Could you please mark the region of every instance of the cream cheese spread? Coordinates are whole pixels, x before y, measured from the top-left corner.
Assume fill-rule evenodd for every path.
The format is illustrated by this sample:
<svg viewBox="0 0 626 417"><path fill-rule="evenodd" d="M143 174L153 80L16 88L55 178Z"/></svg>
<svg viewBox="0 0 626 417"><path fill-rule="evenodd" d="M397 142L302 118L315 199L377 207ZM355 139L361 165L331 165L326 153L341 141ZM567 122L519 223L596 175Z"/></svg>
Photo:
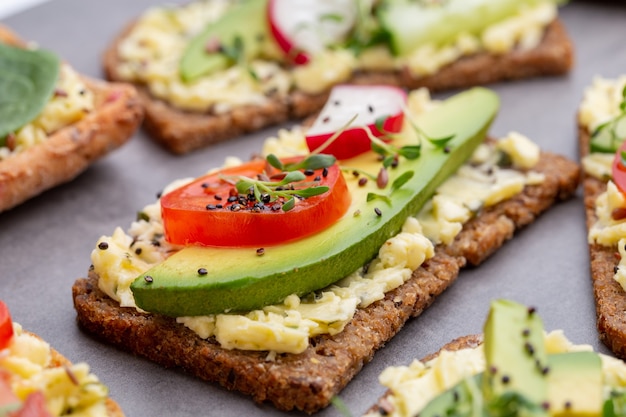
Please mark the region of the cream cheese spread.
<svg viewBox="0 0 626 417"><path fill-rule="evenodd" d="M54 94L41 113L35 119L18 130L6 139L6 146L0 146L0 161L8 158L44 141L54 132L78 121L94 109L94 94L86 86L78 74L68 65L62 63Z"/></svg>
<svg viewBox="0 0 626 417"><path fill-rule="evenodd" d="M553 2L540 3L533 8L522 8L518 14L488 27L478 36L461 33L453 44L440 46L425 44L406 57L393 57L386 47L374 46L357 55L347 49L333 48L314 55L308 64L289 70L283 66L281 54L270 51L270 59L253 60L248 69L238 65L185 84L178 75L178 66L189 40L209 23L218 19L234 2L230 0L204 0L173 8L160 7L150 9L139 18L130 32L120 44L117 51L120 62L116 71L124 79L145 84L154 96L166 100L176 107L194 111L226 112L236 106L264 103L271 97L284 96L293 89L313 94L321 92L338 83L348 81L354 72L360 70L387 71L408 69L413 76L429 75L462 57L484 51L501 54L516 48L532 49L540 43L546 26L556 18L557 8ZM257 77L250 77L252 71Z"/></svg>
<svg viewBox="0 0 626 417"><path fill-rule="evenodd" d="M366 270L360 269L344 279L325 289L304 297L290 296L282 303L244 314L223 314L201 317L183 317L176 319L204 338L214 336L223 347L229 348L299 353L307 348L309 337L324 333L337 334L350 321L356 310L383 298L385 293L402 285L423 262L434 255L434 244L449 243L462 228L463 222L467 221L482 207L494 204L518 194L526 184L537 184L543 180L542 174L500 167L499 163L506 153L508 159L527 168L539 159L539 148L519 133L512 133L499 144L481 145L466 165L439 188L436 195L417 216L408 218L399 234L389 239ZM133 222L127 234L119 227L111 236L101 236L97 245L106 245L106 250L95 249L92 253L93 270L99 275L99 287L123 307L135 307L130 285L134 279L176 249L163 239L163 230L159 202L143 208L143 219ZM263 151L283 156L306 153L304 130L298 127L292 130L280 130L277 138L266 140ZM409 108L424 112L438 104L431 100L426 90L417 90L409 96ZM166 187L165 194L191 180L186 178Z"/></svg>
<svg viewBox="0 0 626 417"><path fill-rule="evenodd" d="M29 394L39 391L44 393L46 401L46 409L54 416L97 417L103 417L108 415L105 402L108 395L108 389L90 371L89 366L85 363L79 363L66 366L50 367L52 360L51 348L48 343L24 331L19 324L13 323L14 335L8 347L0 351L0 371L7 371L9 375L9 381L12 391L23 402Z"/></svg>

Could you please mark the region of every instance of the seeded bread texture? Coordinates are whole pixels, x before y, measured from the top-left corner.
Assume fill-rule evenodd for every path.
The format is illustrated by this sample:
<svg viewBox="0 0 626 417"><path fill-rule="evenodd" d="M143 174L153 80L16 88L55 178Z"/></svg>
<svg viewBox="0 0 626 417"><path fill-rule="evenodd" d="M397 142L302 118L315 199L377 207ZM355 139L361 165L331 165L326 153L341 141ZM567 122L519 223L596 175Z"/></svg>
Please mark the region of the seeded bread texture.
<svg viewBox="0 0 626 417"><path fill-rule="evenodd" d="M97 275L91 272L88 278L77 279L73 287L73 297L79 325L85 331L121 349L150 359L166 367L179 367L198 377L251 396L257 402L269 402L281 410L297 409L312 413L326 407L334 395L338 394L384 344L392 338L410 318L418 316L434 301L436 297L455 281L461 268L468 264L478 265L513 235L516 230L532 222L536 217L555 203L572 196L577 187L580 174L577 164L555 154L543 153L539 164L535 170L545 174L545 181L540 185L526 187L522 194L483 211L466 225L454 242L448 246L438 246L434 257L417 269L405 284L387 293L384 299L358 311L342 332L334 336L322 335L312 338L306 351L300 354L278 354L274 360L267 360L267 353L222 349L214 339L203 340L190 330L168 317L140 313L131 308L123 308L98 289Z"/></svg>
<svg viewBox="0 0 626 417"><path fill-rule="evenodd" d="M626 360L626 293L618 282L614 280L615 268L619 263L619 257L617 253L617 247L608 247L597 244L589 244L591 276L596 307L597 326L600 340L617 356ZM583 187L587 226L588 231L597 220L595 212L595 202L598 196L607 190L606 183L589 175L584 175ZM585 127L579 125L578 130L581 156L585 156L589 151L590 134Z"/></svg>
<svg viewBox="0 0 626 417"><path fill-rule="evenodd" d="M83 77L88 89L94 92L96 105L94 110L79 121L55 132L44 141L0 162L0 212L10 209L39 194L53 187L70 181L85 170L92 163L125 143L139 126L143 116L143 110L135 88L129 84L104 82ZM7 28L0 26L0 42L16 45L23 45L22 41Z"/></svg>
<svg viewBox="0 0 626 417"><path fill-rule="evenodd" d="M164 101L153 97L145 86L137 84L146 113L144 127L154 139L173 153L182 154L228 139L294 118L302 118L319 111L327 100L329 92L312 95L299 91L293 91L287 97L271 96L263 106L242 106L223 114L191 112L178 109ZM498 82L540 76L562 75L568 72L573 65L574 55L573 45L562 22L557 19L548 26L541 44L532 50L516 50L500 55L481 53L465 57L443 68L433 75L415 78L407 71L383 72L358 72L349 82L359 84L391 84L411 89L426 87L433 91L461 88ZM105 76L112 81L124 81L118 71L119 57L117 52L119 44L132 31L132 23L112 43L104 53L103 61Z"/></svg>

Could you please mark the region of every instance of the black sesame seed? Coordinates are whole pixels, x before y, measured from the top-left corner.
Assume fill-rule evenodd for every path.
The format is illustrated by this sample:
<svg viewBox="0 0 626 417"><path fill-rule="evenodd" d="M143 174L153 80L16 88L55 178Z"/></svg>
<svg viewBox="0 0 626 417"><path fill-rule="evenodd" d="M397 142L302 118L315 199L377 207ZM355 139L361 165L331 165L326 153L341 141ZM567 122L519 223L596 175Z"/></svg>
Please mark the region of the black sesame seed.
<svg viewBox="0 0 626 417"><path fill-rule="evenodd" d="M522 335L525 337L528 337L530 334L530 329L527 328L522 331Z"/></svg>
<svg viewBox="0 0 626 417"><path fill-rule="evenodd" d="M138 248L135 250L135 254L137 255L140 255L142 252L142 248Z"/></svg>
<svg viewBox="0 0 626 417"><path fill-rule="evenodd" d="M361 177L358 182L358 185L361 186L365 186L367 184L368 180L366 177Z"/></svg>
<svg viewBox="0 0 626 417"><path fill-rule="evenodd" d="M566 401L564 404L564 408L567 409L571 409L572 405L571 401Z"/></svg>
<svg viewBox="0 0 626 417"><path fill-rule="evenodd" d="M551 409L550 408L550 406L549 402L546 401L541 404L542 409L547 410Z"/></svg>
<svg viewBox="0 0 626 417"><path fill-rule="evenodd" d="M449 153L451 150L449 146L445 146L444 149L444 153Z"/></svg>
<svg viewBox="0 0 626 417"><path fill-rule="evenodd" d="M303 171L304 175L309 176L313 175L316 172L312 169L307 169Z"/></svg>
<svg viewBox="0 0 626 417"><path fill-rule="evenodd" d="M223 205L221 204L217 204L216 207L218 209L222 209L223 207Z"/></svg>
<svg viewBox="0 0 626 417"><path fill-rule="evenodd" d="M528 343L525 343L524 347L528 354L533 355L535 351L534 347L531 344L527 342Z"/></svg>
<svg viewBox="0 0 626 417"><path fill-rule="evenodd" d="M257 256L261 256L264 255L265 251L265 249L263 248L258 248L256 251Z"/></svg>
<svg viewBox="0 0 626 417"><path fill-rule="evenodd" d="M230 203L232 203L238 200L238 197L236 196L228 196L230 197L226 200Z"/></svg>
<svg viewBox="0 0 626 417"><path fill-rule="evenodd" d="M495 375L496 374L498 370L497 371L497 367L493 366L491 366L489 370L489 372L493 375Z"/></svg>
<svg viewBox="0 0 626 417"><path fill-rule="evenodd" d="M198 272L199 275L207 275L208 273L207 269L205 268L199 268L197 272Z"/></svg>
<svg viewBox="0 0 626 417"><path fill-rule="evenodd" d="M324 123L328 123L330 121L330 117L327 116L323 118L322 121Z"/></svg>
<svg viewBox="0 0 626 417"><path fill-rule="evenodd" d="M262 194L261 197L261 201L266 204L270 202L271 200L271 196L268 194Z"/></svg>
<svg viewBox="0 0 626 417"><path fill-rule="evenodd" d="M536 312L536 308L534 307L529 307L527 311L528 311L528 315L532 315Z"/></svg>
<svg viewBox="0 0 626 417"><path fill-rule="evenodd" d="M316 176L314 179L314 181L321 181L321 177L320 176Z"/></svg>
<svg viewBox="0 0 626 417"><path fill-rule="evenodd" d="M329 170L328 172L328 168L325 167L322 172L322 176L325 177L327 177Z"/></svg>
<svg viewBox="0 0 626 417"><path fill-rule="evenodd" d="M504 384L508 384L510 381L510 377L507 375L503 375L501 379L501 382Z"/></svg>
<svg viewBox="0 0 626 417"><path fill-rule="evenodd" d="M336 106L339 106L340 105L340 101L338 100L336 100L332 103Z"/></svg>
<svg viewBox="0 0 626 417"><path fill-rule="evenodd" d="M230 210L234 212L240 211L241 210L241 206L238 204L234 204L230 206Z"/></svg>
<svg viewBox="0 0 626 417"><path fill-rule="evenodd" d="M221 201L223 199L221 195L215 194L217 195L214 195L215 200Z"/></svg>
<svg viewBox="0 0 626 417"><path fill-rule="evenodd" d="M616 274L618 272L619 268L619 266L615 266L614 269L614 274Z"/></svg>
<svg viewBox="0 0 626 417"><path fill-rule="evenodd" d="M546 366L541 369L541 373L544 375L546 375L550 372L550 368Z"/></svg>
<svg viewBox="0 0 626 417"><path fill-rule="evenodd" d="M144 281L149 284L153 282L153 277L148 275L147 275L145 276L144 277Z"/></svg>
<svg viewBox="0 0 626 417"><path fill-rule="evenodd" d="M102 250L107 250L109 248L109 244L106 242L101 242L98 244L98 248Z"/></svg>
<svg viewBox="0 0 626 417"><path fill-rule="evenodd" d="M213 204L207 204L206 207L207 210L215 210L216 208L217 207Z"/></svg>
<svg viewBox="0 0 626 417"><path fill-rule="evenodd" d="M209 187L209 183L205 183L207 182L201 184L202 189L203 188L207 188Z"/></svg>
<svg viewBox="0 0 626 417"><path fill-rule="evenodd" d="M368 111L371 113L375 112L374 111L374 109L372 105L368 105Z"/></svg>
<svg viewBox="0 0 626 417"><path fill-rule="evenodd" d="M382 215L382 211L378 208L375 208L374 210L377 216L381 216Z"/></svg>

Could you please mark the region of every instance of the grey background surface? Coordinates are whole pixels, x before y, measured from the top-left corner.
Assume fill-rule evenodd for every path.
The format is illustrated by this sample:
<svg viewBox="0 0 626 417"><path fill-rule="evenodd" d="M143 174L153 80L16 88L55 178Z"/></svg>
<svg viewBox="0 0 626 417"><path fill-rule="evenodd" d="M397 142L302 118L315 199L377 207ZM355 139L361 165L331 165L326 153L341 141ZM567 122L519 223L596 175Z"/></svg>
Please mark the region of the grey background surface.
<svg viewBox="0 0 626 417"><path fill-rule="evenodd" d="M73 182L50 191L10 211L0 214L0 296L9 306L15 320L39 334L73 361L87 361L129 416L266 416L284 415L268 405L257 406L248 398L196 379L176 370L168 370L97 341L77 329L70 290L75 279L86 274L91 251L99 235L110 234L117 225L128 227L138 209L153 201L161 186L176 178L197 175L221 163L228 154L245 158L259 149L262 139L275 131L275 127L184 156L173 156L149 140L144 131L138 131L128 145L100 161ZM538 307L548 329L562 329L576 343L587 343L604 352L595 330L595 313L590 281L583 207L581 195L557 206L520 233L479 268L462 272L459 280L420 317L409 322L400 334L384 347L340 395L355 416L364 412L385 391L376 378L387 365L403 365L434 350L454 337L480 332L490 299L505 297ZM596 74L612 78L626 72L626 7L625 3L573 2L561 9L561 15L576 45L576 66L568 76L491 85L501 96L502 108L491 132L500 136L514 129L531 137L545 149L577 159L575 113L584 88ZM150 5L160 3L152 0L55 0L1 21L25 37L59 53L82 73L101 78L101 53L114 36L132 19ZM340 415L332 406L317 415L324 416Z"/></svg>

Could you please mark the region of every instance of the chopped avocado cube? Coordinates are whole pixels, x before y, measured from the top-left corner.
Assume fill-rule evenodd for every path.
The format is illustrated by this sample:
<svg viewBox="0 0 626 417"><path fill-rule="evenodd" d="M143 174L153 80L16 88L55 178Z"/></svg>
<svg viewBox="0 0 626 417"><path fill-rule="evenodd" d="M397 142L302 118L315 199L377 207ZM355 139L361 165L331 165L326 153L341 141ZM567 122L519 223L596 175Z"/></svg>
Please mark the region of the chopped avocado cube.
<svg viewBox="0 0 626 417"><path fill-rule="evenodd" d="M264 248L264 256L257 256L255 248L225 248L190 246L186 247L143 274L132 283L131 287L137 306L147 311L176 317L204 315L232 311L247 311L280 302L290 294L305 294L327 286L354 272L372 259L386 240L399 232L407 217L416 214L441 183L463 163L483 140L498 108L499 102L497 95L488 89L474 88L447 99L438 107L416 119L418 126L431 137L454 136L444 148L423 143L421 156L417 159L409 160L402 159L398 167L390 171L389 185L407 172L414 171L410 180L390 194L389 203L376 199L368 201L369 192L381 193L374 183L361 187L354 184L350 187L352 202L348 212L338 221L320 233L289 243ZM381 163L373 151L349 160L350 167L376 173L380 170ZM405 130L402 135L394 140L395 145L415 144L414 132ZM206 270L207 274L198 274L199 269Z"/></svg>
<svg viewBox="0 0 626 417"><path fill-rule="evenodd" d="M497 402L499 398L514 396L528 405L524 407L522 415L548 415L543 405L548 401L548 384L546 375L548 371L548 364L544 341L543 324L540 318L534 310L515 302L507 300L497 300L492 302L490 311L484 327L484 348L486 364L486 376L483 380L483 392L487 402Z"/></svg>
<svg viewBox="0 0 626 417"><path fill-rule="evenodd" d="M588 351L548 355L548 393L550 414L554 416L600 416L603 403L603 379L601 359L597 353Z"/></svg>
<svg viewBox="0 0 626 417"><path fill-rule="evenodd" d="M267 0L247 0L229 9L222 17L208 25L202 32L192 39L186 49L180 62L179 71L182 79L187 82L193 81L201 76L210 74L224 69L236 63L247 62L261 55L264 50L272 47L277 48L273 43L267 20Z"/></svg>

